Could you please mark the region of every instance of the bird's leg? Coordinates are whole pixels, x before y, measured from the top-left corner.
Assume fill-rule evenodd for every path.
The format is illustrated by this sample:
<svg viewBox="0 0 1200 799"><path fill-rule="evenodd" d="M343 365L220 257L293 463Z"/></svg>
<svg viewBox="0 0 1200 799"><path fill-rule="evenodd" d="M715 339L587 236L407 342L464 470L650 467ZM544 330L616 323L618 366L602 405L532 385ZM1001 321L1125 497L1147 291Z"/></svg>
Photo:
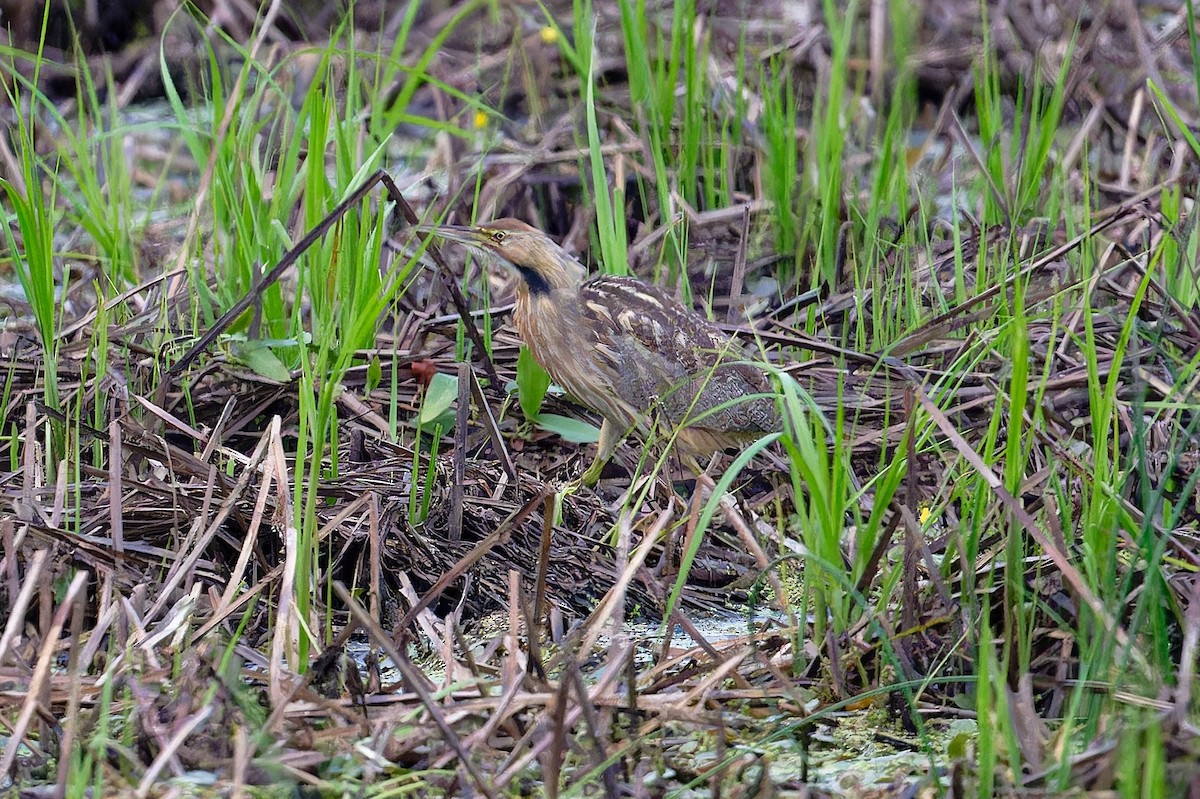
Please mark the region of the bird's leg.
<svg viewBox="0 0 1200 799"><path fill-rule="evenodd" d="M605 418L600 429L597 454L593 463L583 475L582 480L584 485L591 486L597 483L605 465L611 457L622 436L620 430L609 420Z"/></svg>

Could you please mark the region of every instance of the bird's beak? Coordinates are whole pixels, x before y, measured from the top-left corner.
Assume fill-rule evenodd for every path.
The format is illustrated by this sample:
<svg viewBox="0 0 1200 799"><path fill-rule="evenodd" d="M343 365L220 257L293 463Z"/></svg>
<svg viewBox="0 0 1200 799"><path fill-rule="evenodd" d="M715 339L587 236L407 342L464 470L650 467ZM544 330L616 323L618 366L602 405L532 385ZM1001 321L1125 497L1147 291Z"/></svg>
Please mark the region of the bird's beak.
<svg viewBox="0 0 1200 799"><path fill-rule="evenodd" d="M480 248L486 248L486 236L475 227L467 226L437 225L417 225L412 228L418 232L436 236L442 239Z"/></svg>

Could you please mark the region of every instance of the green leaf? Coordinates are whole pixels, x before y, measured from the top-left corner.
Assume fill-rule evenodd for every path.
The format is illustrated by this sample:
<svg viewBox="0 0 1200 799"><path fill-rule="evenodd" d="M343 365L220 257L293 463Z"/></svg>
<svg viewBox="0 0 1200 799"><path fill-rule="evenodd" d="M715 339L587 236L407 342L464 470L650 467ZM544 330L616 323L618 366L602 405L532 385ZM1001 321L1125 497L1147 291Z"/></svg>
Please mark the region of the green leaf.
<svg viewBox="0 0 1200 799"><path fill-rule="evenodd" d="M968 735L964 733L960 733L953 738L947 747L947 754L951 761L959 761L964 759L968 753L968 748L972 738Z"/></svg>
<svg viewBox="0 0 1200 799"><path fill-rule="evenodd" d="M237 347L236 357L254 372L268 379L281 383L287 383L291 381L291 374L289 370L265 342L255 341L246 341Z"/></svg>
<svg viewBox="0 0 1200 799"><path fill-rule="evenodd" d="M532 420L538 417L542 401L550 384L550 378L546 371L536 362L527 347L521 346L518 357L516 375L518 398L521 409L525 417Z"/></svg>
<svg viewBox="0 0 1200 799"><path fill-rule="evenodd" d="M377 356L372 358L368 364L366 382L366 393L369 394L378 387L382 379L382 369L380 360Z"/></svg>
<svg viewBox="0 0 1200 799"><path fill-rule="evenodd" d="M439 419L444 413L448 411L456 399L458 394L457 377L438 372L434 375L426 389L423 403L419 412L418 420L421 426L428 426Z"/></svg>
<svg viewBox="0 0 1200 799"><path fill-rule="evenodd" d="M556 434L572 443L594 443L598 441L599 435L599 429L592 424L576 419L556 414L546 413L530 417L537 425L543 429Z"/></svg>

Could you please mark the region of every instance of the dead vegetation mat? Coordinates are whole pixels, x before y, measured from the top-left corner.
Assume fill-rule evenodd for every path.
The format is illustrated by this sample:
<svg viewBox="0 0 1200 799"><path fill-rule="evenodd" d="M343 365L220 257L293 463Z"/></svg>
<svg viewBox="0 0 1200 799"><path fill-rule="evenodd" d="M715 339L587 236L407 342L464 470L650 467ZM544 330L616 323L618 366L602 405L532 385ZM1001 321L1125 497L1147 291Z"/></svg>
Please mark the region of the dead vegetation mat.
<svg viewBox="0 0 1200 799"><path fill-rule="evenodd" d="M884 686L970 672L959 600L986 571L1024 568L1027 587L1048 608L1027 675L1012 675L1010 704L1023 719L1022 755L1037 763L1079 655L1068 632L1091 597L1069 559L1080 530L1040 530L1029 516L1055 502L1080 503L1092 460L1082 308L1088 302L1096 348L1125 357L1098 363L1128 409L1116 443L1144 460L1121 496L1123 511L1141 519L1143 498L1157 493L1187 507L1178 530L1162 531L1173 565L1162 579L1196 626L1194 571L1200 564L1193 476L1200 454L1194 413L1184 406L1144 426L1140 406L1177 400L1173 373L1200 350L1200 321L1156 282L1134 312L1135 289L1165 228L1158 201L1163 185L1195 179L1195 165L1171 159L1162 139L1148 136L1142 164L1161 180L1140 190L1115 177L1086 237L1099 259L1080 272L1072 256L1085 238L1045 222L961 232L963 254L1019 252L1022 269L998 289L957 302L953 251L943 231L921 252L895 253L896 263L922 263L914 301L948 309L876 352L847 347L848 331L876 309L858 287L825 284L813 302L797 303L808 276L763 297L742 289L774 271L769 237L759 258L745 259L743 241L764 228L760 186L747 178L745 207L691 210L689 279L719 317L751 320L728 326L796 378L828 416L843 410L855 479L865 487L896 450L917 407L936 421L944 447L912 460L904 487L886 509L889 530L855 589L869 597L886 558L905 559L901 606L879 609L843 634L814 639L811 622L789 614L777 563L797 557L786 536L794 498L776 450L757 460L715 517L677 607L667 598L711 485L669 471L631 508L639 453L626 447L597 490L558 491L586 465L589 452L529 427L503 390L515 375L517 339L505 326L505 284L495 286L491 311L500 326L490 355L463 372L454 357L456 326L465 319L451 288L467 274L461 260L429 265L340 392L336 475L327 452L316 505L319 591L297 597L293 481L312 453L297 451L298 385L257 376L219 340L184 371L166 371L205 331L187 329L186 294L156 275L132 292L142 313L110 329L111 364L97 376L88 342L97 317L86 287L66 287L58 388L72 419L41 404L44 364L34 328L13 322L0 335L5 380L0 485L0 619L0 716L10 735L0 767L23 783L65 778L66 755L115 713L130 720L134 734L91 751L132 786L203 769L230 786L286 780L318 786L336 770L363 783L457 794L510 795L577 779L594 780L607 795L654 795L688 782L744 796L803 789L808 775L773 780L767 739L790 739L806 754L850 699ZM463 191L474 155L449 148L436 153L453 184L424 201L476 195L480 217L513 215L536 221L586 258L588 223L568 108L549 105L562 119L530 138L528 95L489 96L497 82L478 62L478 46L526 48L532 64L551 58L517 17L500 26L480 23L446 44L445 80L508 110L511 137L486 161L478 193ZM987 347L987 336L1018 282L1031 285L1030 374L1048 374L1040 400L1046 421L1019 496L994 492L996 528L972 563L941 569L959 514L952 506L928 535L917 520L944 492L947 477L982 447L1008 365ZM1173 22L1152 25L1110 5L1092 16L1070 76L1116 142L1140 135L1140 111L1108 59L1135 59L1122 73L1174 73L1184 45ZM980 38L979 4L927 4L921 84L945 109L963 104ZM989 21L1006 76L1018 82L1069 30L1011 3ZM461 374L476 388L467 425L445 436L436 455L412 427L431 374ZM915 719L953 719L962 685L949 678L910 694L887 688L879 708L900 733ZM822 26L805 36L758 30L757 48L783 48L811 80L827 66ZM631 264L649 278L668 223L650 209L630 210ZM666 614L695 644L633 641L616 623ZM620 160L641 146L621 122L620 75L611 71L607 126ZM1039 538L1048 554L1036 562L1004 563L1002 524ZM1102 789L1111 775L1103 742L1076 761L1077 783ZM709 643L696 619L718 612L740 616L744 633ZM1039 302L1072 308L1070 335L1036 320ZM399 385L400 440L388 440L388 396L367 386ZM732 38L735 4L709 3L714 36ZM1043 491L1051 468L1072 471L1077 493L1060 498ZM82 458L46 469L45 449L71 441ZM1196 739L1181 728L1172 754L1196 761ZM690 739L717 753L702 765L682 754ZM321 645L305 650L295 637L299 618ZM360 2L357 13L386 25L385 8ZM462 110L430 90L430 105L449 117ZM567 401L552 398L550 411L587 417ZM1122 579L1145 580L1137 562L1120 564ZM968 371L954 365L969 348L981 353ZM1117 641L1126 620L1100 613ZM615 21L603 16L597 36L616 37ZM396 221L394 247L408 247L404 221ZM437 209L468 219L466 200ZM279 23L283 38L320 37ZM1019 788L1036 790L1042 775L1028 772Z"/></svg>

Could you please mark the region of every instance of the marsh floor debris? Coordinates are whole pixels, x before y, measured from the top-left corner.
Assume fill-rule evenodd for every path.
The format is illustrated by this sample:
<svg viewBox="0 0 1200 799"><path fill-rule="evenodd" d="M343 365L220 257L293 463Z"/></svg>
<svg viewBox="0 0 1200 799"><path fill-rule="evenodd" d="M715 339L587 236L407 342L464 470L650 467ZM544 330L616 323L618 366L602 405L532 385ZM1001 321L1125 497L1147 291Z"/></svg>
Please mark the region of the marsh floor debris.
<svg viewBox="0 0 1200 799"><path fill-rule="evenodd" d="M0 156L8 234L0 242L0 464L0 786L32 797L68 785L143 796L287 783L325 794L699 796L911 795L935 790L1055 796L1062 789L1120 793L1152 766L1165 791L1200 791L1194 673L1200 630L1196 357L1198 351L1194 33L1185 6L927 2L903 20L870 3L832 25L817 2L636 3L597 3L578 25L570 3L356 2L352 24L316 3L118 2L66 29L50 23L41 54L8 58ZM749 457L726 452L699 478L679 467L666 440L623 444L595 490L578 486L598 420L552 388L536 399L508 317L513 285L460 252L427 248L409 230L415 221L503 218L534 221L595 272L611 233L636 274L694 302L777 373L793 426ZM42 8L0 1L10 47L37 52Z"/></svg>

